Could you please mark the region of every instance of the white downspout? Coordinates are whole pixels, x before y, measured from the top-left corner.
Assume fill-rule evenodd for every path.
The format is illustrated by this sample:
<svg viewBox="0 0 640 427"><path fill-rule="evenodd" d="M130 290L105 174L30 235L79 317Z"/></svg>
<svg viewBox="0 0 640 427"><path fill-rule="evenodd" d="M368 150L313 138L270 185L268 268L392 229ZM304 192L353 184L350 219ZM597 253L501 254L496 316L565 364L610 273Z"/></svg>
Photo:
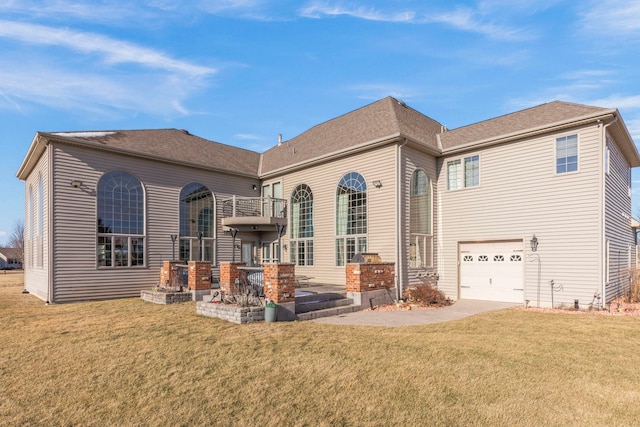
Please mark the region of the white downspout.
<svg viewBox="0 0 640 427"><path fill-rule="evenodd" d="M601 231L601 259L603 260L601 268L602 299L601 299L603 308L606 303L606 292L607 278L605 274L608 268L606 264L608 261L606 243L606 228L605 224L606 220L606 173L604 165L604 159L606 158L607 142L607 137L606 128L618 121L618 116L614 115L614 120L602 127L602 140L603 144L602 149L601 174L601 207L602 221L600 221Z"/></svg>
<svg viewBox="0 0 640 427"><path fill-rule="evenodd" d="M402 244L403 238L403 228L401 218L401 206L403 189L404 189L402 177L401 156L401 150L408 142L407 138L404 138L404 143L396 145L396 213L395 211L397 228L396 235L396 301L400 301L402 294L401 287L401 283L403 276L403 249Z"/></svg>

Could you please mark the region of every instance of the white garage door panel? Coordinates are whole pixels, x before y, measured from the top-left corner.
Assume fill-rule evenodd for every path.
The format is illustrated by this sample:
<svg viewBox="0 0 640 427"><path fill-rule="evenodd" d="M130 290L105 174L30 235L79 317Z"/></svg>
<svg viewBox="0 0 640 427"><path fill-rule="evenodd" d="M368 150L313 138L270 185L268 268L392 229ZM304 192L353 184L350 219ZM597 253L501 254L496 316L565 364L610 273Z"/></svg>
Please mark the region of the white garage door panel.
<svg viewBox="0 0 640 427"><path fill-rule="evenodd" d="M460 298L523 303L523 251L522 242L490 242L488 243L466 243L460 245Z"/></svg>

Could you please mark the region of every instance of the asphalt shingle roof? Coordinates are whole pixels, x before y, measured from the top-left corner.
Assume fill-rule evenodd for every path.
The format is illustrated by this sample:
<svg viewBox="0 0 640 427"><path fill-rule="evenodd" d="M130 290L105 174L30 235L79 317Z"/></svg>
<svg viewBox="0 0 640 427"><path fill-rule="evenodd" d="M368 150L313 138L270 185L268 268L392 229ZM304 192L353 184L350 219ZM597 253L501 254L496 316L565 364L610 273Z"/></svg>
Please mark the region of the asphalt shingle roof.
<svg viewBox="0 0 640 427"><path fill-rule="evenodd" d="M296 137L268 150L263 154L261 174L267 173L284 167L322 157L328 154L350 149L365 143L391 137L407 137L437 149L436 134L441 131L441 126L438 122L407 106L402 102L391 97L388 97L313 127Z"/></svg>
<svg viewBox="0 0 640 427"><path fill-rule="evenodd" d="M548 103L462 127L444 132L440 137L444 149L479 141L496 138L501 136L520 132L556 123L563 122L607 111L610 109L558 101Z"/></svg>
<svg viewBox="0 0 640 427"><path fill-rule="evenodd" d="M50 138L68 140L81 143L97 148L105 148L123 151L129 153L207 168L257 176L260 154L255 152L207 140L191 134L184 130L172 129L159 129L157 130L128 130L106 131L76 132L41 133L42 135Z"/></svg>
<svg viewBox="0 0 640 427"><path fill-rule="evenodd" d="M606 108L556 101L443 132L441 124L391 96L380 100L315 126L299 135L268 150L262 154L248 150L207 140L178 129L140 130L39 133L44 137L82 144L90 147L109 149L174 162L253 176L258 176L355 148L386 139L407 138L436 152L476 142L487 141L532 130L612 111ZM442 146L438 147L438 135Z"/></svg>

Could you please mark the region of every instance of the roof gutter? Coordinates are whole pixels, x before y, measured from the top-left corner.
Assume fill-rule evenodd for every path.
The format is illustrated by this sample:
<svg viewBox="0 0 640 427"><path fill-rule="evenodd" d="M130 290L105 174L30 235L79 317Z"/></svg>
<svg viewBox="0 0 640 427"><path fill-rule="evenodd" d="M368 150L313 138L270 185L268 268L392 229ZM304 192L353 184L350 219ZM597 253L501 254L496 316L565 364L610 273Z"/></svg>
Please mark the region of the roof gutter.
<svg viewBox="0 0 640 427"><path fill-rule="evenodd" d="M217 168L209 167L202 165L182 161L170 160L164 157L151 155L144 155L137 152L113 147L105 147L84 141L80 141L72 138L46 137L40 135L37 137L46 140L46 145L54 141L64 144L103 151L135 157L144 159L151 160L194 168L209 171L222 173L236 176L240 176L257 179L257 175L245 172L233 171Z"/></svg>
<svg viewBox="0 0 640 427"><path fill-rule="evenodd" d="M260 179L268 179L272 177L291 172L312 166L331 161L342 156L356 154L371 149L376 148L396 142L402 138L404 141L403 146L410 142L414 142L424 148L432 154L439 156L443 155L440 151L423 143L404 136L400 132L392 134L373 140L330 153L277 168L266 173L260 173Z"/></svg>
<svg viewBox="0 0 640 427"><path fill-rule="evenodd" d="M454 154L482 146L490 146L504 143L524 138L525 137L530 137L548 133L578 126L584 125L603 120L610 117L616 117L616 110L609 110L594 116L588 116L582 119L563 122L522 131L507 134L494 138L490 138L461 145L446 149L443 149L443 155L449 155Z"/></svg>
<svg viewBox="0 0 640 427"><path fill-rule="evenodd" d="M45 150L49 142L46 138L43 137L37 132L32 141L31 145L16 174L17 178L24 181L28 175L35 166L40 157Z"/></svg>

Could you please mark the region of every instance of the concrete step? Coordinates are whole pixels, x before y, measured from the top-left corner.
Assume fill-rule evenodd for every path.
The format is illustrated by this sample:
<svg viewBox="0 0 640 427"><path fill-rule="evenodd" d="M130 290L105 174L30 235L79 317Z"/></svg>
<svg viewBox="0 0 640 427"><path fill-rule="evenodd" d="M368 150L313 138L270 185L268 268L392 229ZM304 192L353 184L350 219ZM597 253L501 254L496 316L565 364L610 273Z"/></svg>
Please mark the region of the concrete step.
<svg viewBox="0 0 640 427"><path fill-rule="evenodd" d="M353 304L353 300L345 298L341 298L337 299L319 300L313 301L301 302L296 299L296 314L300 313L304 313L312 311L316 311L334 307L340 307L349 305Z"/></svg>
<svg viewBox="0 0 640 427"><path fill-rule="evenodd" d="M336 293L308 293L304 295L296 295L296 314L326 309L329 308L349 305L353 303L352 299L347 299L344 294Z"/></svg>
<svg viewBox="0 0 640 427"><path fill-rule="evenodd" d="M307 312L297 313L296 317L298 321L306 321L326 317L337 316L342 314L360 311L364 307L357 305L352 304L348 305L334 307L311 311Z"/></svg>

